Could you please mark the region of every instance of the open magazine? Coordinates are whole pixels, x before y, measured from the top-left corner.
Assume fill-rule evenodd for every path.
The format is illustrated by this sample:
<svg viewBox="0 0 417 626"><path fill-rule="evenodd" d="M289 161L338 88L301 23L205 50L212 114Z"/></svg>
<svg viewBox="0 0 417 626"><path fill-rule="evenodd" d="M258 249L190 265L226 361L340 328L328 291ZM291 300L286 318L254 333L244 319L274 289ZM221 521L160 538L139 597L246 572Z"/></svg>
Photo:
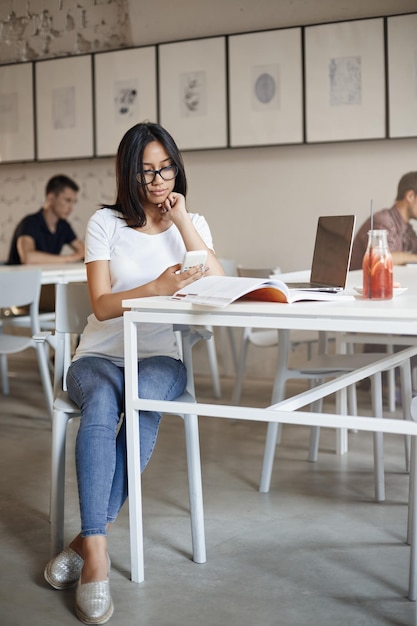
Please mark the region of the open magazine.
<svg viewBox="0 0 417 626"><path fill-rule="evenodd" d="M245 277L215 276L206 276L177 291L171 298L196 304L222 308L239 299L285 303L290 303L307 300L322 301L354 300L353 296L338 292L334 293L330 292L312 291L297 289L291 289L282 281L276 278L264 279Z"/></svg>

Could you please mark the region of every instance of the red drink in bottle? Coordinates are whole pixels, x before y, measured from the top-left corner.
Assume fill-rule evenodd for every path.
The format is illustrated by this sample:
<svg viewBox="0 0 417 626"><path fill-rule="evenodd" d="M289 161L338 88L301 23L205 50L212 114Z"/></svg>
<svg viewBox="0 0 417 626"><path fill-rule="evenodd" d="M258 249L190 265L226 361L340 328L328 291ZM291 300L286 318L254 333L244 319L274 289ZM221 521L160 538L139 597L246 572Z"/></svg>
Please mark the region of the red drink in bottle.
<svg viewBox="0 0 417 626"><path fill-rule="evenodd" d="M392 257L387 244L387 230L372 230L368 232L368 246L363 259L363 297L367 299L375 299L384 300L393 298L393 266Z"/></svg>

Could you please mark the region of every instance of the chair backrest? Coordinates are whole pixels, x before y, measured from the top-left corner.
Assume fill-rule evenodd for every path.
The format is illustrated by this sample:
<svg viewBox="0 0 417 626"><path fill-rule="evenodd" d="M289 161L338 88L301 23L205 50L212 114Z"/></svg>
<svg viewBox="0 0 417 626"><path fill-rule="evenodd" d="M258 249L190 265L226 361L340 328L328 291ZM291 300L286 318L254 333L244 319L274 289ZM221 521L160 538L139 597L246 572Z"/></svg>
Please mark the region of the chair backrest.
<svg viewBox="0 0 417 626"><path fill-rule="evenodd" d="M55 315L56 322L54 340L55 355L54 370L54 396L57 397L62 390L66 390L66 373L71 361L71 335L81 335L87 323L87 318L92 311L89 295L87 283L57 283L56 288Z"/></svg>
<svg viewBox="0 0 417 626"><path fill-rule="evenodd" d="M224 258L220 258L218 259L224 271L227 276L237 276L237 264L235 260L234 259Z"/></svg>
<svg viewBox="0 0 417 626"><path fill-rule="evenodd" d="M39 300L41 284L41 269L28 269L19 267L8 271L3 269L0 273L0 307L3 311L15 307L20 307L29 305L30 309L32 335L39 332Z"/></svg>
<svg viewBox="0 0 417 626"><path fill-rule="evenodd" d="M8 271L3 268L0 274L0 307L3 308L14 306L21 306L28 305L35 301L39 301L39 297L41 281L41 269L22 269L18 268L12 268Z"/></svg>
<svg viewBox="0 0 417 626"><path fill-rule="evenodd" d="M87 283L58 283L56 286L56 302L55 306L56 322L56 331L63 333L74 333L81 334L85 327L87 318L92 312Z"/></svg>
<svg viewBox="0 0 417 626"><path fill-rule="evenodd" d="M269 278L270 275L274 273L275 270L270 268L246 268L239 265L238 264L237 269L238 276L243 277L265 278Z"/></svg>

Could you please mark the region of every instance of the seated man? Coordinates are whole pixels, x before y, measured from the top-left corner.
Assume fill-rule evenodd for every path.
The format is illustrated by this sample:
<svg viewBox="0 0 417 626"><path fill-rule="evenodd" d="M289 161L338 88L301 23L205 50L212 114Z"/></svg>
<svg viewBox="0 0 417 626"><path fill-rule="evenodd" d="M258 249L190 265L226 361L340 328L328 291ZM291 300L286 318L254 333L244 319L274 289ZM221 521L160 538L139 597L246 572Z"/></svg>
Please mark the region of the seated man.
<svg viewBox="0 0 417 626"><path fill-rule="evenodd" d="M396 200L393 206L389 209L384 209L375 213L373 217L373 229L377 230L382 229L387 230L388 245L392 256L394 265L404 265L408 263L417 263L417 234L410 222L411 219L417 220L417 172L410 172L403 175L399 182ZM368 242L368 232L371 227L369 217L357 232L353 243L350 270L362 269L362 262ZM417 358L413 357L411 361L413 384L413 396L417 395ZM381 347L377 345L365 345L364 351L369 352L380 351ZM398 388L397 397L401 393Z"/></svg>
<svg viewBox="0 0 417 626"><path fill-rule="evenodd" d="M84 257L84 244L77 237L67 220L77 200L78 185L69 177L62 175L58 175L51 178L46 185L44 204L39 211L23 218L17 226L13 234L7 265L29 264L66 263L83 261ZM54 288L51 284L42 287L40 307L40 311L54 311ZM66 244L72 248L73 253L61 255L61 251Z"/></svg>
<svg viewBox="0 0 417 626"><path fill-rule="evenodd" d="M411 218L417 220L417 172L409 172L400 179L398 186L396 201L390 209L384 209L375 213L373 217L373 229L378 230L382 229L387 230L388 245L392 256L394 265L403 265L409 263L417 263L417 234L410 222ZM352 270L362 269L362 262L368 242L368 232L371 226L370 216L361 227L355 237L353 244L350 268Z"/></svg>

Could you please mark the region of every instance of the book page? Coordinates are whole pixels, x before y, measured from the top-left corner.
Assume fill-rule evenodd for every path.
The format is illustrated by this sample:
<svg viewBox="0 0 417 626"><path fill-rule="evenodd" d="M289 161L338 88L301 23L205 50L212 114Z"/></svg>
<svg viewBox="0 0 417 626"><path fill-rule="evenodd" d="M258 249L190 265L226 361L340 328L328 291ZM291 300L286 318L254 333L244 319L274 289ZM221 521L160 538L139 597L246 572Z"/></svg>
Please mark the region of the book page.
<svg viewBox="0 0 417 626"><path fill-rule="evenodd" d="M263 279L248 277L206 276L177 291L171 298L177 300L202 305L222 308L240 299L263 302L290 303L302 301L335 301L343 299L354 299L353 295L346 295L342 292L335 293L303 290L292 290L284 283L278 279Z"/></svg>
<svg viewBox="0 0 417 626"><path fill-rule="evenodd" d="M256 292L258 290L257 295L250 295L251 299L269 301L286 302L288 290L284 283L278 280L268 280L246 277L206 276L177 291L171 298L210 306L223 307L240 298Z"/></svg>

